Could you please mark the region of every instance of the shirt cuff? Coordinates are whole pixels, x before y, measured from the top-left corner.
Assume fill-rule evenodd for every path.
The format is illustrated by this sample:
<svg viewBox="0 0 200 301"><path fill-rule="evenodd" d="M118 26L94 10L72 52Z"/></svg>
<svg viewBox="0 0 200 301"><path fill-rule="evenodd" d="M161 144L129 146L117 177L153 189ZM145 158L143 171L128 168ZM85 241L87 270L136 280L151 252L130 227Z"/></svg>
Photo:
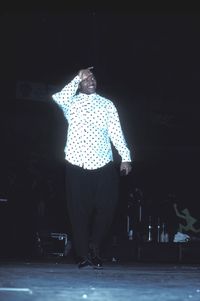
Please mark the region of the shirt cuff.
<svg viewBox="0 0 200 301"><path fill-rule="evenodd" d="M76 83L80 83L81 81L80 77L79 76L78 74L77 76L75 76L74 80Z"/></svg>

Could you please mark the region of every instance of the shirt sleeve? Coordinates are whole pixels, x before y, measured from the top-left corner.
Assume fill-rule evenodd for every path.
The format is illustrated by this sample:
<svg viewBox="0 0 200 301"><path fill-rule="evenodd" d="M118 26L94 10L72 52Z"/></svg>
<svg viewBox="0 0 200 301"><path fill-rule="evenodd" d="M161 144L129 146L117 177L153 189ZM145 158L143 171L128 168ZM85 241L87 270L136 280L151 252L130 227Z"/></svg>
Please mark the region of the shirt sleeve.
<svg viewBox="0 0 200 301"><path fill-rule="evenodd" d="M113 144L121 157L123 163L124 162L131 162L131 158L130 151L128 147L125 139L124 134L122 130L118 113L116 108L113 104L110 109L109 115L108 128L110 138Z"/></svg>
<svg viewBox="0 0 200 301"><path fill-rule="evenodd" d="M52 95L52 99L59 105L62 106L60 107L66 106L72 101L73 97L76 93L80 82L81 81L79 76L77 75L74 79L65 86L61 91L56 93Z"/></svg>

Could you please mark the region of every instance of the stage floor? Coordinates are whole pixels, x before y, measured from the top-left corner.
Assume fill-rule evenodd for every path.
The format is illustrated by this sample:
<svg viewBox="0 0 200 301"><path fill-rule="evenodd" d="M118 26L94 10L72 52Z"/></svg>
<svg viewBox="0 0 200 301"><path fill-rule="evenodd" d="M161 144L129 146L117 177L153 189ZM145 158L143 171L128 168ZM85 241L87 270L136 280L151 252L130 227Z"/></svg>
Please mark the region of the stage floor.
<svg viewBox="0 0 200 301"><path fill-rule="evenodd" d="M25 300L36 301L67 301L82 300L121 301L125 300L144 301L184 301L189 300L196 301L200 300L200 264L141 263L127 262L104 262L104 270L79 270L73 261L60 258L52 258L51 259L37 260L19 259L17 260L0 260L0 301L21 301Z"/></svg>

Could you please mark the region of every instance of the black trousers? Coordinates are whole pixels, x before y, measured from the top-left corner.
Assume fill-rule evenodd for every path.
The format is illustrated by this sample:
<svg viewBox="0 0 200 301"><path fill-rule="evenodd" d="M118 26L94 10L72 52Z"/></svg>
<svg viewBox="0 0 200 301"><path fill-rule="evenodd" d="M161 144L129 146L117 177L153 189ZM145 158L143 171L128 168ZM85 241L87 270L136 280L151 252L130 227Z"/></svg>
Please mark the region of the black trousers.
<svg viewBox="0 0 200 301"><path fill-rule="evenodd" d="M67 162L66 169L66 189L67 195L68 213L71 224L73 245L77 256L87 256L89 251L89 247L90 241L95 247L100 249L104 239L109 232L114 216L118 201L119 179L116 169L112 161L102 168L91 170L86 170L71 164Z"/></svg>

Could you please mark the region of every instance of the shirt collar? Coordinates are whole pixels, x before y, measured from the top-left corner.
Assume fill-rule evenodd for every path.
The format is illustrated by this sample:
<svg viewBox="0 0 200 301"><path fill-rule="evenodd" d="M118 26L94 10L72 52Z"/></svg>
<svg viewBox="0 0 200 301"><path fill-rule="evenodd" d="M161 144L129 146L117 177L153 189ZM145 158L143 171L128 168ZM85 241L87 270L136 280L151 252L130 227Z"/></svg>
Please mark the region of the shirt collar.
<svg viewBox="0 0 200 301"><path fill-rule="evenodd" d="M88 100L92 100L97 94L95 93L97 92L90 94L81 93L80 91L79 96L83 99Z"/></svg>

